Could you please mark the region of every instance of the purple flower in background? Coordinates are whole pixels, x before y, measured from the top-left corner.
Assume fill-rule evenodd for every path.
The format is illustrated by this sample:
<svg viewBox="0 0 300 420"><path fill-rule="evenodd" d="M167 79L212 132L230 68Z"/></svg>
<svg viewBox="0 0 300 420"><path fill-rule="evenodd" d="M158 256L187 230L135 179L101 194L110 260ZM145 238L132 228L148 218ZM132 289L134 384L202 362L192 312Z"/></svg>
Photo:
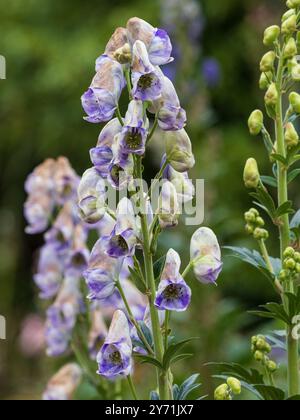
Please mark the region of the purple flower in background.
<svg viewBox="0 0 300 420"><path fill-rule="evenodd" d="M142 101L136 101L134 100L130 102L126 115L125 120L125 124L122 130L120 141L120 146L122 150L126 155L131 153L139 155L143 155L145 153L145 149L148 131L147 133L146 123L148 125L144 120L144 109Z"/></svg>
<svg viewBox="0 0 300 420"><path fill-rule="evenodd" d="M25 231L29 234L35 234L44 232L48 228L50 216L54 207L54 203L51 197L47 195L39 194L29 196L24 206L24 215L28 223Z"/></svg>
<svg viewBox="0 0 300 420"><path fill-rule="evenodd" d="M71 244L73 236L73 232L75 225L75 218L73 205L71 202L67 202L60 211L57 218L54 223L52 227L45 235L45 239L48 244L52 244L55 248L57 252L64 252Z"/></svg>
<svg viewBox="0 0 300 420"><path fill-rule="evenodd" d="M81 381L82 377L82 371L80 367L76 364L69 364L63 367L56 375L51 378L43 395L43 400L50 401L56 400L61 401L71 400L72 397L76 389L79 385Z"/></svg>
<svg viewBox="0 0 300 420"><path fill-rule="evenodd" d="M125 85L125 81L121 64L105 55L101 55L96 62L96 69L97 73L92 82L91 86L84 94L82 97L82 106L88 116L84 118L89 122L94 123L99 123L109 121L113 116L116 110L120 96Z"/></svg>
<svg viewBox="0 0 300 420"><path fill-rule="evenodd" d="M197 230L194 234L191 240L191 247L190 251L191 257L191 261L195 263L193 265L194 269L194 273L197 279L201 282L205 284L212 283L216 283L217 279L220 274L222 270L221 252L219 244L216 236L212 230L208 228L204 227Z"/></svg>
<svg viewBox="0 0 300 420"><path fill-rule="evenodd" d="M57 200L56 200L58 204L62 205L68 201L73 199L76 195L77 190L80 178L78 176L71 166L68 160L64 156L57 159L55 171L54 175L55 189Z"/></svg>
<svg viewBox="0 0 300 420"><path fill-rule="evenodd" d="M181 261L178 253L171 249L168 253L166 259L165 267L161 277L161 279L155 301L155 305L158 309L163 310L177 311L178 312L185 311L188 307L191 301L191 290L182 277L180 273Z"/></svg>
<svg viewBox="0 0 300 420"><path fill-rule="evenodd" d="M58 292L61 286L63 278L63 266L61 260L57 254L56 248L52 245L47 244L42 247L40 253L38 265L38 272L34 276L34 280L36 284L40 290L40 299L50 299L54 297Z"/></svg>
<svg viewBox="0 0 300 420"><path fill-rule="evenodd" d="M204 79L206 83L209 87L215 87L220 82L221 74L220 70L220 66L218 62L215 58L208 58L204 60L204 61L202 70Z"/></svg>
<svg viewBox="0 0 300 420"><path fill-rule="evenodd" d="M92 360L97 360L97 355L103 342L106 337L108 332L103 316L102 312L96 305L96 308L93 308L91 312L91 328L89 333L88 344L89 353Z"/></svg>
<svg viewBox="0 0 300 420"><path fill-rule="evenodd" d="M87 230L80 224L75 227L73 237L73 242L67 262L66 266L66 270L65 270L68 275L80 277L83 271L87 269L87 266L90 253L88 248L86 244L87 238Z"/></svg>
<svg viewBox="0 0 300 420"><path fill-rule="evenodd" d="M98 374L109 379L113 379L124 376L128 376L131 372L133 367L132 354L132 345L128 321L125 315L122 311L119 310L115 312L106 340L97 357L97 361L99 366Z"/></svg>

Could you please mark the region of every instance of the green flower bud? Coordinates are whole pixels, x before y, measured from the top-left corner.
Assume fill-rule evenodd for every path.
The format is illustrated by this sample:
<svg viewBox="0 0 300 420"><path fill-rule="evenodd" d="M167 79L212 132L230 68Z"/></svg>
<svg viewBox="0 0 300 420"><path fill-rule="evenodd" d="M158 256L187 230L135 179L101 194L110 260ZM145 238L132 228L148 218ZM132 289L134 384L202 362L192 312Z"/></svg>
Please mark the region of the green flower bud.
<svg viewBox="0 0 300 420"><path fill-rule="evenodd" d="M286 2L286 6L289 8L293 8L292 3L292 1L291 0L287 0Z"/></svg>
<svg viewBox="0 0 300 420"><path fill-rule="evenodd" d="M291 10L289 10L283 14L282 18L282 22L283 22L292 16L295 15L295 10L293 9Z"/></svg>
<svg viewBox="0 0 300 420"><path fill-rule="evenodd" d="M267 106L274 106L277 104L278 96L278 92L275 83L271 83L271 84L268 89L265 96L265 102Z"/></svg>
<svg viewBox="0 0 300 420"><path fill-rule="evenodd" d="M253 336L251 339L251 341L252 345L256 346L256 345L258 338L257 336Z"/></svg>
<svg viewBox="0 0 300 420"><path fill-rule="evenodd" d="M268 51L262 58L260 64L260 71L263 72L268 72L272 70L273 70L274 66L275 58L276 60L276 55L274 51Z"/></svg>
<svg viewBox="0 0 300 420"><path fill-rule="evenodd" d="M294 270L296 266L296 262L291 258L289 258L284 261L284 268L290 270Z"/></svg>
<svg viewBox="0 0 300 420"><path fill-rule="evenodd" d="M195 159L192 150L192 146L191 141L186 131L183 129L176 131L165 131L164 134L165 139L166 149L167 158L172 167L178 172L182 173L187 171L193 168L195 164Z"/></svg>
<svg viewBox="0 0 300 420"><path fill-rule="evenodd" d="M277 364L273 361L269 360L271 361L268 361L266 365L268 370L272 373L274 373L278 368Z"/></svg>
<svg viewBox="0 0 300 420"><path fill-rule="evenodd" d="M237 379L233 377L231 377L227 379L227 383L234 395L240 395L242 390L241 382Z"/></svg>
<svg viewBox="0 0 300 420"><path fill-rule="evenodd" d="M254 110L256 111L253 111L249 118L248 123L249 130L251 135L258 135L261 131L263 127L264 117L262 111L258 110Z"/></svg>
<svg viewBox="0 0 300 420"><path fill-rule="evenodd" d="M296 266L296 270L297 274L300 274L300 263L297 263Z"/></svg>
<svg viewBox="0 0 300 420"><path fill-rule="evenodd" d="M286 45L285 46L283 51L283 55L285 59L288 59L294 57L297 53L297 49L296 42L294 38L290 38Z"/></svg>
<svg viewBox="0 0 300 420"><path fill-rule="evenodd" d="M260 180L260 176L257 163L255 159L251 158L247 160L244 171L244 181L246 188L250 188L248 189L254 188L254 189L258 187Z"/></svg>
<svg viewBox="0 0 300 420"><path fill-rule="evenodd" d="M264 360L264 356L263 352L259 351L257 351L254 353L254 357L255 361L260 362L262 362Z"/></svg>
<svg viewBox="0 0 300 420"><path fill-rule="evenodd" d="M245 228L246 232L248 235L252 235L254 231L254 227L249 224L247 224Z"/></svg>
<svg viewBox="0 0 300 420"><path fill-rule="evenodd" d="M255 217L259 217L259 211L257 209L253 208L252 208L248 211L251 212L253 214L254 214Z"/></svg>
<svg viewBox="0 0 300 420"><path fill-rule="evenodd" d="M131 49L129 44L127 42L125 45L115 51L114 56L115 60L117 61L121 64L126 64L131 62L132 58Z"/></svg>
<svg viewBox="0 0 300 420"><path fill-rule="evenodd" d="M269 86L273 79L273 74L270 72L266 72L268 73L262 73L260 77L259 84L259 88L262 90L266 90Z"/></svg>
<svg viewBox="0 0 300 420"><path fill-rule="evenodd" d="M269 236L269 232L264 229L258 228L257 227L254 231L253 235L254 239L259 240L267 240Z"/></svg>
<svg viewBox="0 0 300 420"><path fill-rule="evenodd" d="M291 92L289 96L289 101L292 108L295 113L300 114L300 95L297 93L295 92Z"/></svg>
<svg viewBox="0 0 300 420"><path fill-rule="evenodd" d="M249 211L245 213L245 218L246 222L250 223L254 223L256 220L256 216L253 212Z"/></svg>
<svg viewBox="0 0 300 420"><path fill-rule="evenodd" d="M288 123L286 126L285 133L285 141L288 148L289 149L290 149L298 145L299 141L299 137L297 132L293 124L292 123Z"/></svg>
<svg viewBox="0 0 300 420"><path fill-rule="evenodd" d="M264 37L263 41L264 45L268 46L272 46L274 43L278 38L280 34L280 27L276 25L274 25L267 28L264 33Z"/></svg>
<svg viewBox="0 0 300 420"><path fill-rule="evenodd" d="M216 389L214 395L214 399L218 401L230 400L232 399L230 395L230 390L227 384L222 384Z"/></svg>
<svg viewBox="0 0 300 420"><path fill-rule="evenodd" d="M284 258L294 258L295 254L295 250L291 247L288 247L284 252Z"/></svg>
<svg viewBox="0 0 300 420"><path fill-rule="evenodd" d="M256 341L256 346L257 350L261 351L265 351L266 343L265 339L263 338L258 338L257 343Z"/></svg>
<svg viewBox="0 0 300 420"><path fill-rule="evenodd" d="M300 49L300 32L297 32L296 39L297 50L298 49Z"/></svg>
<svg viewBox="0 0 300 420"><path fill-rule="evenodd" d="M289 275L289 272L286 270L281 270L279 274L279 280L283 282L288 279Z"/></svg>
<svg viewBox="0 0 300 420"><path fill-rule="evenodd" d="M291 34L297 30L297 17L295 13L294 12L291 16L284 20L282 24L281 30L283 34Z"/></svg>
<svg viewBox="0 0 300 420"><path fill-rule="evenodd" d="M259 216L256 220L256 224L260 227L264 227L265 223L263 219L260 217Z"/></svg>
<svg viewBox="0 0 300 420"><path fill-rule="evenodd" d="M294 81L299 82L300 80L300 63L299 65L297 61L296 63L292 64L291 68L290 72L291 70L291 76Z"/></svg>
<svg viewBox="0 0 300 420"><path fill-rule="evenodd" d="M300 6L300 0L288 0L289 5L287 6L291 8L296 8Z"/></svg>
<svg viewBox="0 0 300 420"><path fill-rule="evenodd" d="M299 252L295 252L294 255L294 257L293 257L296 262L300 263L300 253Z"/></svg>

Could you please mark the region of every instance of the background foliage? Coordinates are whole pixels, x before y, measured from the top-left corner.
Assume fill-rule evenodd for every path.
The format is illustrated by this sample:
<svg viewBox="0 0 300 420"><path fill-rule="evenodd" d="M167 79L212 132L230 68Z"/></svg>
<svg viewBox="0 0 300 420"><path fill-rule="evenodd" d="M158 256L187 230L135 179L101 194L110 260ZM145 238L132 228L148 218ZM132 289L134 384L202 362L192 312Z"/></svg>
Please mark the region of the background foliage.
<svg viewBox="0 0 300 420"><path fill-rule="evenodd" d="M115 27L123 25L129 17L136 15L159 27L162 21L160 1L126 0L92 0L85 2L78 0L26 0L0 0L0 53L7 58L7 80L0 83L0 313L6 316L8 323L8 340L0 343L0 398L38 398L54 365L60 365L61 361L51 361L40 354L30 355L19 342L24 320L31 313L43 315L43 310L36 301L37 292L32 281L32 262L34 254L42 242L42 238L25 236L22 205L25 198L23 186L27 174L45 158L66 155L80 175L89 165L88 151L95 143L100 128L83 122L80 97L93 75L93 61L102 52L106 42ZM253 109L262 106L262 96L257 87L259 59L263 51L261 39L264 28L278 20L284 5L281 0L228 0L224 1L198 0L202 4L205 27L202 36L198 38L199 57L188 70L191 84L197 80L197 97L191 101L180 81L184 74L177 74L182 101L187 108L189 119L188 130L194 145L198 165L192 173L192 178L206 178L205 223L215 230L222 244L240 246L248 244L243 228L243 214L250 205L241 177L245 160L252 154L260 157L260 168L268 167L264 158L263 145L248 135L246 120ZM181 336L200 336L201 340L192 344L196 356L177 369L178 380L195 370L201 372L206 394L212 391L214 385L209 378L210 373L203 363L210 361L233 360L245 363L249 362L249 338L254 331L269 330L269 325L259 325L256 318L246 315L246 310L255 308L259 304L274 298L267 282L253 270L230 258L225 258L225 269L217 288L201 286L190 278L194 294L192 310L175 320L174 326ZM182 227L179 231L166 233L161 245L166 248L171 241L187 263L187 251L192 230ZM207 86L202 77L202 65L204 57L215 57L219 62L221 78L215 87ZM155 172L155 146L147 170L149 177ZM147 386L144 373L138 369L139 386ZM181 52L183 62L191 45L187 45ZM269 247L277 237L274 231Z"/></svg>

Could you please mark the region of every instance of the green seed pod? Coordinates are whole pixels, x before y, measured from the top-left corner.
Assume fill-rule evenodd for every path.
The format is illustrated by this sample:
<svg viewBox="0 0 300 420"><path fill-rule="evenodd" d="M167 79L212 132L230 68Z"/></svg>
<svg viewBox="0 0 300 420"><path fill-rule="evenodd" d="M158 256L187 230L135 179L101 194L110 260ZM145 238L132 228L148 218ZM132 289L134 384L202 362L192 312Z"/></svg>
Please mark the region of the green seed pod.
<svg viewBox="0 0 300 420"><path fill-rule="evenodd" d="M290 38L286 45L285 46L283 51L283 55L285 59L293 58L297 53L297 49L296 42L294 38Z"/></svg>
<svg viewBox="0 0 300 420"><path fill-rule="evenodd" d="M288 149L290 149L298 145L299 141L299 137L297 132L293 124L292 123L288 123L286 126L285 133L285 141Z"/></svg>
<svg viewBox="0 0 300 420"><path fill-rule="evenodd" d="M268 370L272 373L275 373L273 372L277 371L278 367L276 363L275 362L270 360L271 361L268 361L266 365Z"/></svg>
<svg viewBox="0 0 300 420"><path fill-rule="evenodd" d="M227 379L227 383L231 390L234 395L240 395L242 390L241 382L237 379L233 377L231 377Z"/></svg>
<svg viewBox="0 0 300 420"><path fill-rule="evenodd" d="M275 83L271 83L271 84L268 89L265 96L265 102L267 106L274 106L277 104L278 96L279 96L278 93Z"/></svg>
<svg viewBox="0 0 300 420"><path fill-rule="evenodd" d="M260 71L263 72L267 72L272 71L274 67L274 63L276 58L276 55L274 51L268 51L262 58L260 64Z"/></svg>
<svg viewBox="0 0 300 420"><path fill-rule="evenodd" d="M289 96L289 101L292 108L295 113L300 114L300 95L297 93L295 92L291 92Z"/></svg>
<svg viewBox="0 0 300 420"><path fill-rule="evenodd" d="M267 28L264 33L264 37L263 42L265 46L272 46L276 40L277 40L280 34L280 27L276 25L274 25Z"/></svg>
<svg viewBox="0 0 300 420"><path fill-rule="evenodd" d="M247 160L244 171L244 181L246 188L250 188L248 189L254 188L254 189L258 187L260 180L260 176L257 163L255 159L251 158Z"/></svg>
<svg viewBox="0 0 300 420"><path fill-rule="evenodd" d="M281 29L282 33L285 34L285 35L294 33L297 29L297 17L295 13L293 13L293 14L283 21Z"/></svg>
<svg viewBox="0 0 300 420"><path fill-rule="evenodd" d="M258 110L254 110L256 111L253 111L248 120L248 125L250 133L250 134L255 136L259 134L261 131L263 127L264 117L262 111Z"/></svg>
<svg viewBox="0 0 300 420"><path fill-rule="evenodd" d="M259 88L262 90L266 90L269 86L270 84L273 80L273 76L272 72L268 72L266 73L262 73L260 77L259 84Z"/></svg>

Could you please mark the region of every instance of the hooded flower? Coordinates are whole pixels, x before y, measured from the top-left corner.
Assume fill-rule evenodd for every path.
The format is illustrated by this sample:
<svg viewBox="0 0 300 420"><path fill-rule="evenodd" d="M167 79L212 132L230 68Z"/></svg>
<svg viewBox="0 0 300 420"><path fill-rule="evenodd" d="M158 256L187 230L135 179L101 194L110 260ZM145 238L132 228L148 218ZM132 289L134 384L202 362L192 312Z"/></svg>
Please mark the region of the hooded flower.
<svg viewBox="0 0 300 420"><path fill-rule="evenodd" d="M113 159L109 167L109 172L107 180L114 189L119 190L123 190L127 188L129 183L132 181L133 177L134 166L134 162L133 155L122 152L121 141L121 133L115 137L115 141L113 145Z"/></svg>
<svg viewBox="0 0 300 420"><path fill-rule="evenodd" d="M171 249L167 255L165 267L161 277L161 281L159 285L155 301L155 306L160 310L168 310L180 312L187 309L191 301L191 290L180 274L181 261L178 253Z"/></svg>
<svg viewBox="0 0 300 420"><path fill-rule="evenodd" d="M158 212L159 220L161 228L169 228L177 226L180 212L180 210L177 196L177 192L174 185L170 181L165 181L163 185L159 201L159 207Z"/></svg>
<svg viewBox="0 0 300 420"><path fill-rule="evenodd" d="M116 215L117 219L116 225L110 236L106 240L106 251L109 256L113 258L116 258L132 256L134 254L137 243L138 232L137 231L136 218L133 206L130 200L125 197L120 202L118 206Z"/></svg>
<svg viewBox="0 0 300 420"><path fill-rule="evenodd" d="M195 159L192 150L192 146L191 141L186 131L184 129L177 131L170 131L164 132L164 134L166 145L166 150L167 158L171 165L176 171L181 172L186 172L194 167L195 163Z"/></svg>
<svg viewBox="0 0 300 420"><path fill-rule="evenodd" d="M131 373L133 365L132 356L132 344L130 336L130 331L128 321L125 315L122 311L118 310L115 313L107 336L104 344L97 357L97 361L99 366L98 374L109 379L113 379L124 376L127 376Z"/></svg>
<svg viewBox="0 0 300 420"><path fill-rule="evenodd" d="M90 357L95 361L98 353L103 342L106 337L108 332L102 313L103 312L97 307L91 311L91 328L89 334L88 342L88 346Z"/></svg>
<svg viewBox="0 0 300 420"><path fill-rule="evenodd" d="M54 208L54 203L52 198L48 195L44 195L42 193L29 196L24 206L24 215L28 223L28 225L25 230L27 234L35 234L44 232L48 227L52 212Z"/></svg>
<svg viewBox="0 0 300 420"><path fill-rule="evenodd" d="M72 242L74 229L76 221L75 218L73 203L69 201L63 207L60 211L52 227L45 235L46 242L53 245L57 252L63 252L70 246Z"/></svg>
<svg viewBox="0 0 300 420"><path fill-rule="evenodd" d="M147 122L145 120L144 113L144 109L142 101L136 101L134 100L130 102L128 110L125 119L125 124L122 130L120 142L120 146L123 153L127 154L134 153L132 154L143 155L145 152L145 148L147 137L148 132L146 126Z"/></svg>
<svg viewBox="0 0 300 420"><path fill-rule="evenodd" d="M91 149L90 152L91 161L99 173L103 178L107 178L109 171L109 167L114 158L113 153L113 147L114 141L116 136L121 133L122 127L118 119L116 118L108 123L102 130L99 136L97 146Z"/></svg>
<svg viewBox="0 0 300 420"><path fill-rule="evenodd" d="M47 244L43 246L40 252L39 260L38 265L38 272L34 275L34 280L36 284L40 290L40 299L50 299L54 297L58 292L61 286L63 277L63 266L61 261L54 246Z"/></svg>
<svg viewBox="0 0 300 420"><path fill-rule="evenodd" d="M71 400L74 393L77 388L80 384L82 377L82 372L80 367L76 364L68 364L63 367L48 383L47 388L43 395L43 400L50 401L56 400L61 401Z"/></svg>
<svg viewBox="0 0 300 420"><path fill-rule="evenodd" d="M105 55L101 55L96 62L96 74L89 89L82 97L82 105L87 115L85 118L88 122L97 123L108 121L112 118L116 110L121 93L125 85L125 81L122 66L116 61Z"/></svg>
<svg viewBox="0 0 300 420"><path fill-rule="evenodd" d="M185 110L181 107L179 99L174 86L172 82L168 78L164 76L164 79L162 93L160 98L153 102L148 111L152 112L158 115L158 122L161 129L165 131L175 131L183 129L186 123L186 114Z"/></svg>
<svg viewBox="0 0 300 420"><path fill-rule="evenodd" d="M80 215L85 222L90 224L94 224L100 221L103 217L106 211L106 187L105 182L96 168L89 168L83 175L78 188L78 195Z"/></svg>
<svg viewBox="0 0 300 420"><path fill-rule="evenodd" d="M167 165L167 166L164 172L164 178L171 182L174 186L176 190L179 204L190 202L193 198L195 194L195 188L191 180L189 179L188 172L184 172L182 173L175 171L171 165Z"/></svg>
<svg viewBox="0 0 300 420"><path fill-rule="evenodd" d="M79 178L78 176L71 166L67 158L63 157L59 157L57 161L54 176L55 187L57 199L57 203L63 205L67 201L73 199L76 195L77 188L79 183Z"/></svg>
<svg viewBox="0 0 300 420"><path fill-rule="evenodd" d="M88 264L88 268L83 274L86 280L90 293L88 297L91 300L101 300L106 299L113 295L115 291L115 281L119 274L122 266L123 261L119 261L110 257L105 253L104 242L103 238L98 240L93 249Z"/></svg>
<svg viewBox="0 0 300 420"><path fill-rule="evenodd" d="M201 282L206 284L209 283L216 283L218 277L222 270L221 253L220 247L216 236L211 229L203 227L197 230L194 234L191 241L191 259L194 263L194 273L197 279Z"/></svg>
<svg viewBox="0 0 300 420"><path fill-rule="evenodd" d="M74 229L73 240L72 246L68 258L66 266L66 272L70 275L77 276L81 276L83 271L87 269L88 259L90 254L86 244L87 238L87 234L86 230L82 225L78 224Z"/></svg>

